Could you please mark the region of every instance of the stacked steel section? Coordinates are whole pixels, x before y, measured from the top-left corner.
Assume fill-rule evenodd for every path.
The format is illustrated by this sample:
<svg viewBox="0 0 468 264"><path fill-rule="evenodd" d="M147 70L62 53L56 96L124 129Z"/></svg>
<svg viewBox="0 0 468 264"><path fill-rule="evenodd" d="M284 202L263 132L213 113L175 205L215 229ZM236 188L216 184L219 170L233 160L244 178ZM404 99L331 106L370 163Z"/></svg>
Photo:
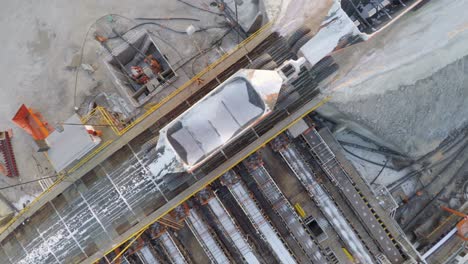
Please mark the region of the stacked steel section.
<svg viewBox="0 0 468 264"><path fill-rule="evenodd" d="M286 227L310 260L314 263L320 264L327 262L325 258L321 253L319 248L312 239L310 235L306 230L297 214L289 202L278 187L268 172L263 165L263 162L258 154L254 154L247 159L244 163L248 168L250 173L256 182L263 195L270 203L275 211L280 217Z"/></svg>
<svg viewBox="0 0 468 264"><path fill-rule="evenodd" d="M302 135L310 147L314 155L325 172L336 184L348 200L351 206L359 217L371 236L373 237L387 258L393 263L402 263L404 260L400 247L396 242L392 235L388 230L383 222L378 217L375 211L353 181L341 166L333 153L325 142L316 130L315 128L311 128Z"/></svg>
<svg viewBox="0 0 468 264"><path fill-rule="evenodd" d="M335 203L317 180L316 176L304 161L294 146L290 145L285 137L279 136L273 142L273 149L281 154L281 155L291 169L299 179L310 195L315 201L327 219L331 224L352 253L353 257L361 261L361 263L374 263L373 259L368 251L353 229Z"/></svg>
<svg viewBox="0 0 468 264"><path fill-rule="evenodd" d="M230 171L223 176L223 181L229 190L243 210L246 215L257 231L269 245L278 260L282 263L292 264L297 263L292 253L287 248L276 231L267 219L266 219L261 210L251 196L246 187L237 177L234 173Z"/></svg>
<svg viewBox="0 0 468 264"><path fill-rule="evenodd" d="M226 264L231 262L214 236L211 232L208 226L201 218L198 213L195 209L190 209L188 217L186 218L186 222L204 250L207 255L210 259L212 263Z"/></svg>
<svg viewBox="0 0 468 264"><path fill-rule="evenodd" d="M239 252L243 259L245 263L254 264L260 263L252 249L231 216L221 202L217 196L216 196L208 190L204 189L201 193L210 193L209 197L205 203L210 209L216 218L220 228L225 236L230 239L234 248Z"/></svg>

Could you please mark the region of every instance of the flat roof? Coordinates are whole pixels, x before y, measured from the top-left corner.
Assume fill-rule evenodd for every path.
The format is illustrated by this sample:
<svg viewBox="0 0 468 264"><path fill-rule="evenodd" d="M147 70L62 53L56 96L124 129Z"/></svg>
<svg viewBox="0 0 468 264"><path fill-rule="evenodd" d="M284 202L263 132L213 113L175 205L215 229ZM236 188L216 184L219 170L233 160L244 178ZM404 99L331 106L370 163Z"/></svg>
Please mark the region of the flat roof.
<svg viewBox="0 0 468 264"><path fill-rule="evenodd" d="M64 130L60 132L56 130L51 133L46 139L47 143L50 148L47 152L50 161L57 172L64 170L67 166L83 157L85 155L101 142L100 138L91 136L86 130L85 125L63 125ZM64 122L66 124L82 124L79 115L75 114Z"/></svg>

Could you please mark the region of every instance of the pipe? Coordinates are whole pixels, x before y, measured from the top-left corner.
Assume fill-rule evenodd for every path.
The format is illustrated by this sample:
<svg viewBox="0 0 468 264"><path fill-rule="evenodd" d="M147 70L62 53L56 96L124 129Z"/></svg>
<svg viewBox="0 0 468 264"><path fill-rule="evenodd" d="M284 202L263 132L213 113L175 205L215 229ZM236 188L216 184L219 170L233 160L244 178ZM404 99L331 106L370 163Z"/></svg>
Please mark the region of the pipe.
<svg viewBox="0 0 468 264"><path fill-rule="evenodd" d="M135 18L135 20L179 20L194 21L198 21L196 22L200 21L200 19L192 18L176 17L160 18L142 18L138 17L140 18Z"/></svg>
<svg viewBox="0 0 468 264"><path fill-rule="evenodd" d="M453 228L451 231L438 242L432 247L424 254L422 256L423 259L425 260L436 251L447 241L457 232L457 228Z"/></svg>
<svg viewBox="0 0 468 264"><path fill-rule="evenodd" d="M467 215L465 214L450 208L443 206L439 207L443 210L458 216L462 217L466 217Z"/></svg>

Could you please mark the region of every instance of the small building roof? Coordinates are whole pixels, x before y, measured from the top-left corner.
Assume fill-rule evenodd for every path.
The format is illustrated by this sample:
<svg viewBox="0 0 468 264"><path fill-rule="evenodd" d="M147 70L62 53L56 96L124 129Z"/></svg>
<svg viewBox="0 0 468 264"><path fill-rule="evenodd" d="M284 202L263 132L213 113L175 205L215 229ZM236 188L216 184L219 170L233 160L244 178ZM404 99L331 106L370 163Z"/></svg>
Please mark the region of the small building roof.
<svg viewBox="0 0 468 264"><path fill-rule="evenodd" d="M82 124L79 115L75 114L64 122L63 128L64 128L62 132L55 130L46 138L47 143L50 148L47 152L50 161L57 172L59 172L63 170L73 162L78 160L88 153L100 143L101 139L98 137L94 137L87 132L85 125L65 125L68 124Z"/></svg>

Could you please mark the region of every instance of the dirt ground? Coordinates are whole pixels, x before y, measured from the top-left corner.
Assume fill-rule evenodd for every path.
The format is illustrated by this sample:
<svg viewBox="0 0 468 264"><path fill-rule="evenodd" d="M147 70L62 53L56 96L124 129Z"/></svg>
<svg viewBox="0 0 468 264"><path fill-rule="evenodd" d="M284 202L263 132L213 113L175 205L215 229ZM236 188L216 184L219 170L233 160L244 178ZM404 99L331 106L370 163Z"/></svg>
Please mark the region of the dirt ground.
<svg viewBox="0 0 468 264"><path fill-rule="evenodd" d="M183 32L192 23L200 27L216 26L225 21L223 17L195 9L176 1L152 1L148 0L136 1L125 0L113 1L63 1L50 0L46 1L33 1L5 2L0 11L0 33L4 38L4 44L0 50L0 67L3 77L0 100L0 131L13 128L13 145L20 174L20 178L10 178L0 175L0 186L10 185L53 174L53 170L43 154L35 152L33 139L10 121L22 103L41 112L47 121L52 124L65 120L74 113L74 107L80 105L87 96L101 89L116 92L115 88L108 82L108 77L103 70L99 70L92 76L85 74L79 64L80 50L88 30L97 19L108 14L118 14L129 18L144 17L148 18L167 17L182 17L199 19L199 22L185 21L169 21L161 23ZM165 50L177 50L179 55L169 56L171 62L190 57L199 50L186 35L176 34L151 25L147 28L158 33L171 47L163 43L157 43ZM43 190L38 184L29 184L19 188L2 190L1 195L16 203L19 210ZM99 64L102 50L93 39L93 32L89 32L84 49L83 62L94 66ZM196 33L193 39L204 49L213 40L224 34L225 29L211 29L202 33ZM191 3L202 8L216 11L207 0L192 0ZM75 77L76 69L80 70L77 87L75 90ZM196 70L202 69L204 65L197 65ZM198 60L204 63L204 59Z"/></svg>

